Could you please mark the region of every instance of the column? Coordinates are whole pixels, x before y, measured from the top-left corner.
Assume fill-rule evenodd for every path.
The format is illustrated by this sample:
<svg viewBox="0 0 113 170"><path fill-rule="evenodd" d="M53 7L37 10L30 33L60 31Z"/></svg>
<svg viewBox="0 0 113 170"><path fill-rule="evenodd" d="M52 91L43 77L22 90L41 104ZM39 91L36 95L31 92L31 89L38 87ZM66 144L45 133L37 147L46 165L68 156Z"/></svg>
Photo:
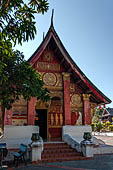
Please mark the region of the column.
<svg viewBox="0 0 113 170"><path fill-rule="evenodd" d="M28 125L34 125L35 119L35 98L32 98L32 96L29 102L28 100Z"/></svg>
<svg viewBox="0 0 113 170"><path fill-rule="evenodd" d="M83 94L83 125L90 125L91 123L91 119L90 106L90 101L89 97L90 99L90 94Z"/></svg>
<svg viewBox="0 0 113 170"><path fill-rule="evenodd" d="M5 110L4 125L12 125L12 110Z"/></svg>
<svg viewBox="0 0 113 170"><path fill-rule="evenodd" d="M67 125L71 125L71 116L70 101L70 73L61 73L63 74L63 78L64 92L64 124Z"/></svg>
<svg viewBox="0 0 113 170"><path fill-rule="evenodd" d="M1 107L1 103L0 105L0 124L2 124L2 114Z"/></svg>
<svg viewBox="0 0 113 170"><path fill-rule="evenodd" d="M41 161L41 155L43 151L43 141L41 137L39 135L39 139L32 140L31 149L32 147L32 153L31 157L32 159L32 163L35 163L39 161L40 159ZM35 137L37 134L34 133Z"/></svg>

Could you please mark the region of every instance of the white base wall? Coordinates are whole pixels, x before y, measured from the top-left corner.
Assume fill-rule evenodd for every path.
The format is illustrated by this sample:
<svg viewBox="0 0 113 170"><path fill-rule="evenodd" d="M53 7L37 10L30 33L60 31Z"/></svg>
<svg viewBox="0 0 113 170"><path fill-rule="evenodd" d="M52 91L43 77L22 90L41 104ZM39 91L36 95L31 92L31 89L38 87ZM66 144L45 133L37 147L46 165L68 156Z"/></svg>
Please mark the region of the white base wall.
<svg viewBox="0 0 113 170"><path fill-rule="evenodd" d="M101 146L94 148L94 154L98 154L96 155L101 154L99 155L106 154L111 154L112 153L113 155L113 146L106 145L102 145L104 146Z"/></svg>
<svg viewBox="0 0 113 170"><path fill-rule="evenodd" d="M14 126L8 125L4 127L4 134L2 138L0 139L0 143L5 143L7 144L7 148L10 149L12 149L19 148L19 147L21 143L28 145L31 143L31 139L32 133L39 133L39 127L37 126Z"/></svg>
<svg viewBox="0 0 113 170"><path fill-rule="evenodd" d="M82 150L78 147L81 145L79 145L82 140L83 142L83 138L84 132L92 132L91 126L74 126L66 125L68 126L63 126L62 131L62 139L70 145L71 145L71 147L76 148L76 150L80 151ZM95 138L97 137L93 137L92 140L94 144L99 145L96 147L92 148L93 150L92 149L93 154L108 154L113 153L113 146L111 146L104 144L105 143L101 140ZM102 135L102 132L101 135L106 136L112 136L113 134L112 132L112 134L110 133L103 133ZM67 136L70 135L72 138L71 139ZM96 134L96 135L100 135L100 134ZM77 144L78 142L78 146Z"/></svg>
<svg viewBox="0 0 113 170"><path fill-rule="evenodd" d="M63 136L66 134L70 135L71 137L72 135L72 139L73 138L79 143L83 140L85 140L83 138L84 132L91 132L92 134L92 130L90 125L83 125L79 126L65 125L67 126L63 126L62 129L62 138L63 140Z"/></svg>

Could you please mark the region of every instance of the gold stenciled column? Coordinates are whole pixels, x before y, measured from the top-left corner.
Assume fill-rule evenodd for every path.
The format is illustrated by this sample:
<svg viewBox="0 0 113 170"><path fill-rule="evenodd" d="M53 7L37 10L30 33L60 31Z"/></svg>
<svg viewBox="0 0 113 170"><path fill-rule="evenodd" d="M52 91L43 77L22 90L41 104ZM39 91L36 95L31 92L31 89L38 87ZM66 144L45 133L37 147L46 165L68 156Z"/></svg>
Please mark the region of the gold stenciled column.
<svg viewBox="0 0 113 170"><path fill-rule="evenodd" d="M62 73L63 77L64 92L64 124L67 125L71 125L71 116L70 101L70 73Z"/></svg>
<svg viewBox="0 0 113 170"><path fill-rule="evenodd" d="M90 125L91 123L91 119L90 106L90 94L83 94L83 125Z"/></svg>

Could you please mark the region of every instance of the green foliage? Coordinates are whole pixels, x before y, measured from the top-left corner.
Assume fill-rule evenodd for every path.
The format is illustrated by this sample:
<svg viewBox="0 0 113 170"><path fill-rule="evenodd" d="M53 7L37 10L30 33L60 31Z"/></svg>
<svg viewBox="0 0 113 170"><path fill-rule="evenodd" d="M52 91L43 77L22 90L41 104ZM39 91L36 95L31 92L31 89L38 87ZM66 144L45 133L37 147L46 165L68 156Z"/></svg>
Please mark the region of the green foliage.
<svg viewBox="0 0 113 170"><path fill-rule="evenodd" d="M100 122L99 121L96 125L96 130L99 131L102 129L102 123Z"/></svg>
<svg viewBox="0 0 113 170"><path fill-rule="evenodd" d="M111 131L113 131L113 125L109 125L110 132Z"/></svg>
<svg viewBox="0 0 113 170"><path fill-rule="evenodd" d="M92 122L91 124L92 130L93 131L95 131L96 124Z"/></svg>
<svg viewBox="0 0 113 170"><path fill-rule="evenodd" d="M92 122L97 123L101 121L101 119L104 108L100 109L98 107L95 111L94 115L92 119Z"/></svg>
<svg viewBox="0 0 113 170"><path fill-rule="evenodd" d="M91 127L92 125L92 131L99 131L97 132L101 131L104 132L109 131L113 131L113 127L112 123L107 121L107 122L104 123L100 121L96 123L92 122Z"/></svg>
<svg viewBox="0 0 113 170"><path fill-rule="evenodd" d="M104 108L99 109L98 107L95 111L95 114L101 117L104 110Z"/></svg>
<svg viewBox="0 0 113 170"><path fill-rule="evenodd" d="M108 122L103 123L102 131L110 131L110 127L112 124L113 123L106 121Z"/></svg>
<svg viewBox="0 0 113 170"><path fill-rule="evenodd" d="M91 124L92 130L93 131L98 131L99 132L102 128L102 124L99 120L99 122L93 123Z"/></svg>
<svg viewBox="0 0 113 170"><path fill-rule="evenodd" d="M99 109L98 107L95 111L95 113L92 119L92 125L91 123L92 129L92 131L104 131L102 132L109 131L113 131L113 127L112 123L108 121L104 123L101 121L103 110L104 112L104 108Z"/></svg>
<svg viewBox="0 0 113 170"><path fill-rule="evenodd" d="M47 0L30 0L26 1L29 3L26 3L22 0L16 0L18 1L12 0L1 0L0 9L0 32L1 40L3 41L7 40L12 41L16 46L16 43L21 44L21 46L23 41L27 41L30 39L34 39L36 33L35 20L35 15L33 14L40 13L45 14L43 13L48 11L48 4Z"/></svg>
<svg viewBox="0 0 113 170"><path fill-rule="evenodd" d="M34 97L39 96L37 97L43 100L43 101L47 101L49 98L48 94L50 93L47 91L49 90L41 88L43 87L43 82L41 79L41 75L35 72L35 70L31 68L30 64L26 61L25 62L23 54L18 51L14 51L13 50L11 58L6 56L2 57L2 64L1 62L0 64L0 68L2 67L2 69L0 69L0 100L1 103L5 108L10 109L11 106L14 101L18 99L19 99L20 94L21 96L22 94L25 100L29 100L31 96ZM4 64L4 68L2 65L3 62Z"/></svg>
<svg viewBox="0 0 113 170"><path fill-rule="evenodd" d="M45 101L49 100L49 92L48 90L43 88L43 82L39 73L37 73L31 68L30 64L26 61L25 60L23 54L19 51L18 50L14 51L13 46L17 44L17 43L22 45L22 42L34 39L35 37L36 32L35 21L35 15L36 13L40 13L44 14L48 9L48 4L47 0L28 0L26 4L23 0L1 0L0 3L0 102L5 108L10 109L15 100L19 100L19 96L23 95L24 99L28 100L32 97L36 97Z"/></svg>
<svg viewBox="0 0 113 170"><path fill-rule="evenodd" d="M108 121L104 123L106 126L112 125L110 124L112 123Z"/></svg>

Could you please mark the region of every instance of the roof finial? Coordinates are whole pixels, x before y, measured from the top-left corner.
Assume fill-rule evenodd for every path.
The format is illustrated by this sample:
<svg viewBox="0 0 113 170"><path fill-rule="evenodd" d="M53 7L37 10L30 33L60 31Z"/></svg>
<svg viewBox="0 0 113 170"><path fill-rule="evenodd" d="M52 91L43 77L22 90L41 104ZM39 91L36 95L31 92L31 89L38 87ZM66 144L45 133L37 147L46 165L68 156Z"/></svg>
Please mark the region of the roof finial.
<svg viewBox="0 0 113 170"><path fill-rule="evenodd" d="M51 20L51 26L53 26L53 21L54 9L52 9L52 13Z"/></svg>
<svg viewBox="0 0 113 170"><path fill-rule="evenodd" d="M43 41L45 37L45 32L43 32Z"/></svg>

